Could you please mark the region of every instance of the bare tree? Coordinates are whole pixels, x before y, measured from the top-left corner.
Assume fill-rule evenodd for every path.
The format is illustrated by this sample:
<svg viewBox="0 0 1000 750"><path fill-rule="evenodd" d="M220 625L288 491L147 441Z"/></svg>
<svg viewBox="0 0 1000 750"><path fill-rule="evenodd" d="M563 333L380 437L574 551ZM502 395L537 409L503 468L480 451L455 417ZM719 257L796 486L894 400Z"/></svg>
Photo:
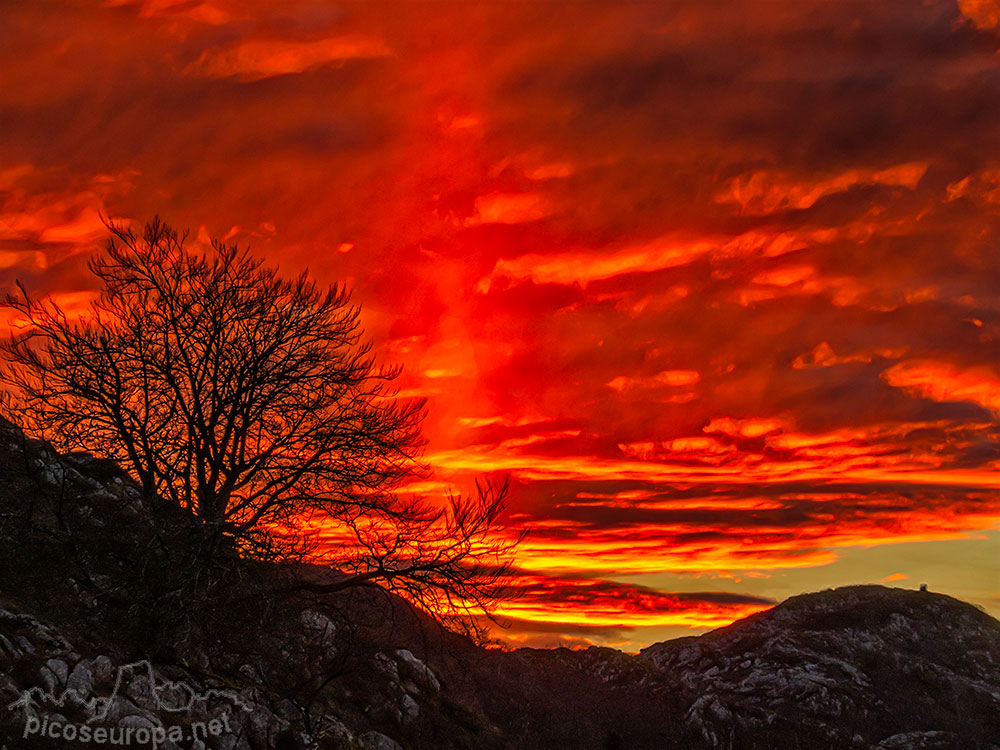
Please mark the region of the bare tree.
<svg viewBox="0 0 1000 750"><path fill-rule="evenodd" d="M139 234L111 222L107 252L89 264L104 288L87 315L70 319L53 301L32 299L22 287L3 301L28 320L24 331L1 345L5 353L3 411L26 430L69 450L83 450L119 461L133 475L152 509L168 506L197 521L216 547L260 559L290 559L292 550L301 547L303 521L340 534L330 562L342 574L331 582L306 584L316 589L335 590L377 581L442 614L492 609L518 540L496 534L507 491L507 482L478 484L474 498L454 497L442 507L398 492L403 481L424 470L420 457L424 401L398 398L392 384L400 369L377 366L359 325L359 308L342 285L322 290L305 274L288 281L245 250L215 241L207 254L190 251L182 235L156 219Z"/></svg>

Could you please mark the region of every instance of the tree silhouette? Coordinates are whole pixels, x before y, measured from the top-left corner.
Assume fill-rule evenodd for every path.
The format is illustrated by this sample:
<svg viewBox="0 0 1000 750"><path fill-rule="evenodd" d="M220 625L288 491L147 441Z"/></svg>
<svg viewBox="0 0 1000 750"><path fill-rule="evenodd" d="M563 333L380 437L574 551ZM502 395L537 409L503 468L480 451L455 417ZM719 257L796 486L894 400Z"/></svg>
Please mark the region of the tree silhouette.
<svg viewBox="0 0 1000 750"><path fill-rule="evenodd" d="M474 498L452 497L443 507L398 492L403 481L425 470L419 458L424 401L398 398L392 384L401 370L377 366L359 325L359 311L343 285L321 290L305 273L289 281L245 250L215 241L207 254L186 248L186 236L155 219L139 233L111 222L106 254L92 259L89 266L104 288L86 315L71 319L53 301L32 299L22 287L3 301L27 320L24 331L2 344L5 353L3 409L9 418L64 450L83 450L121 462L139 484L151 510L151 523L166 505L197 521L212 552L229 550L258 559L289 561L302 551L305 527L332 532L338 539L327 559L342 574L331 581L307 583L314 590L335 590L377 581L442 615L491 609L498 598L517 540L496 533L507 492L507 481L478 483Z"/></svg>

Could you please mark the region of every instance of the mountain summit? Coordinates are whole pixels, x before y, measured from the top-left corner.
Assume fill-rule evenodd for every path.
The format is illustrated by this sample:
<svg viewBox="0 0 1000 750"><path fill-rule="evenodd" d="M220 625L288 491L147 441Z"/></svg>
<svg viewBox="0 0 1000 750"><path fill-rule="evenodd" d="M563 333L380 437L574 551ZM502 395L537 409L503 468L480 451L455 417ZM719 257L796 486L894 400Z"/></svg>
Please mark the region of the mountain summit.
<svg viewBox="0 0 1000 750"><path fill-rule="evenodd" d="M767 746L761 740L767 736L772 747L794 747L793 737L829 747L930 748L969 748L1000 742L1000 623L974 606L940 594L874 586L853 586L791 598L777 607L702 636L657 644L644 649L639 657L653 663L693 697L684 722L699 730L709 747Z"/></svg>

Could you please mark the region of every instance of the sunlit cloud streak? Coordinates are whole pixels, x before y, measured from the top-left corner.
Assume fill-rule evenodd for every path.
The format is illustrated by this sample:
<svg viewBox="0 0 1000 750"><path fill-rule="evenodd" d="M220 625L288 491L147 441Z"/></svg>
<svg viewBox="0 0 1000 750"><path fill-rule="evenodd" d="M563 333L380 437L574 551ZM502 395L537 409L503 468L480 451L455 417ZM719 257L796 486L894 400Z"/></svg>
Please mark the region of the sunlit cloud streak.
<svg viewBox="0 0 1000 750"><path fill-rule="evenodd" d="M391 54L387 46L377 39L359 36L347 36L308 41L278 40L248 40L223 49L209 50L185 68L185 73L213 78L233 77L245 81L253 81L268 77L300 73L326 65L341 64L347 60L376 58Z"/></svg>
<svg viewBox="0 0 1000 750"><path fill-rule="evenodd" d="M499 617L519 620L523 629L525 623L553 623L585 629L626 628L664 626L710 627L726 624L733 620L771 607L775 602L763 598L720 592L698 592L672 593L659 591L642 586L590 579L525 576L513 585L510 600L499 609Z"/></svg>

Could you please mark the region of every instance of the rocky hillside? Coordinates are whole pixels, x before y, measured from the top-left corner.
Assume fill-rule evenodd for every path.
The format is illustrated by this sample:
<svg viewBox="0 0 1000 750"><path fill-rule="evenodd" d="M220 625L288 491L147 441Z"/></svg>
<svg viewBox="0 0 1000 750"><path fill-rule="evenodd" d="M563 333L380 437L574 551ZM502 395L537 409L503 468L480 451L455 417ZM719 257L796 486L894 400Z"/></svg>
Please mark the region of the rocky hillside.
<svg viewBox="0 0 1000 750"><path fill-rule="evenodd" d="M610 649L497 651L483 649L377 588L321 597L275 592L273 572L265 567L210 591L179 587L146 524L138 493L115 466L84 456L64 456L0 423L0 672L0 743L12 749L114 746L129 731L130 746L219 750L507 748L805 750L809 748L903 750L1000 749L1000 623L974 607L942 595L873 586L852 587L795 597L774 608L703 636L656 644L633 656Z"/></svg>
<svg viewBox="0 0 1000 750"><path fill-rule="evenodd" d="M684 721L712 747L793 746L794 737L807 737L826 747L933 748L987 747L1000 741L1000 623L980 610L949 597L931 593L873 586L857 586L795 597L777 607L701 637L661 643L643 650L639 658L650 662L677 681L691 698Z"/></svg>
<svg viewBox="0 0 1000 750"><path fill-rule="evenodd" d="M374 750L450 747L541 748L855 748L947 750L1000 748L1000 624L973 607L941 595L875 587L854 587L793 598L774 609L706 635L658 644L633 657L609 649L484 651L461 639L446 645L453 636L406 628L385 639L385 650L354 661L357 673L337 676L338 684L305 713L303 703L274 693L243 665L227 676L190 665L123 663L125 655L111 645L102 653L70 643L56 629L31 616L0 610L0 692L6 709L0 716L11 747L67 747L66 741L23 737L28 714L61 722L125 728L185 727L225 716L225 733L193 742L162 743L164 748L368 748ZM321 612L305 611L301 629L337 650L336 624ZM174 684L198 699L183 714L156 698ZM29 714L18 704L28 697ZM413 649L393 648L406 641Z"/></svg>
<svg viewBox="0 0 1000 750"><path fill-rule="evenodd" d="M426 733L417 725L432 723L451 730L464 747L499 745L484 721L472 715L461 728L441 712L441 683L430 668L406 649L380 654L365 666L365 709L360 716L347 690L333 704L327 695L313 707L275 694L245 666L239 677L211 673L188 665L151 663L147 660L125 663L117 648L105 646L106 653L83 653L55 629L33 617L0 609L0 737L14 748L44 748L124 744L161 747L165 750L217 748L228 750L252 748L351 748L374 750L398 750L400 743L370 726L387 725L411 747L457 746ZM307 611L302 619L303 631L333 640L334 622L316 611ZM307 673L310 665L300 661L296 666ZM57 737L47 728L58 725Z"/></svg>

